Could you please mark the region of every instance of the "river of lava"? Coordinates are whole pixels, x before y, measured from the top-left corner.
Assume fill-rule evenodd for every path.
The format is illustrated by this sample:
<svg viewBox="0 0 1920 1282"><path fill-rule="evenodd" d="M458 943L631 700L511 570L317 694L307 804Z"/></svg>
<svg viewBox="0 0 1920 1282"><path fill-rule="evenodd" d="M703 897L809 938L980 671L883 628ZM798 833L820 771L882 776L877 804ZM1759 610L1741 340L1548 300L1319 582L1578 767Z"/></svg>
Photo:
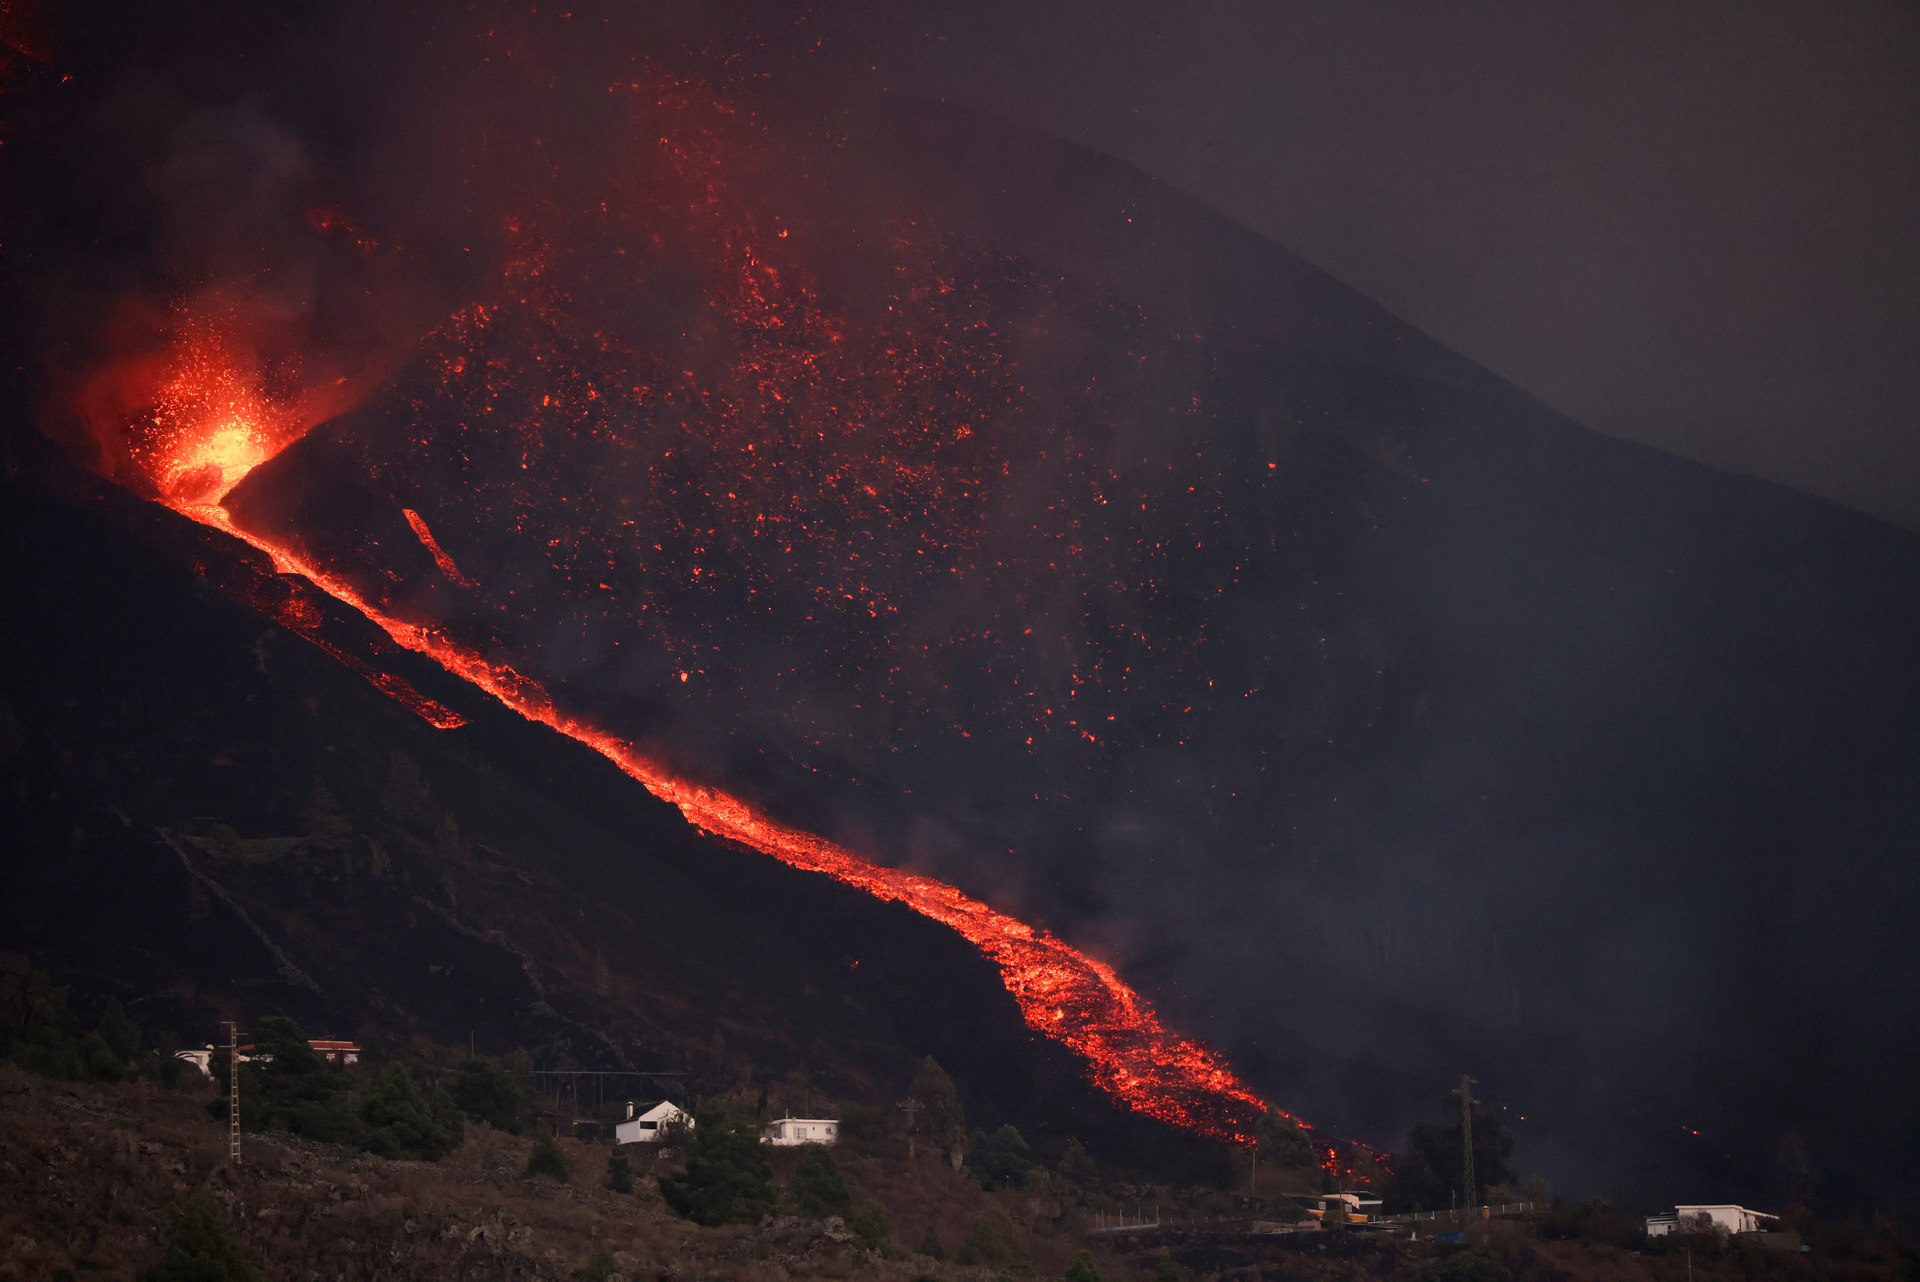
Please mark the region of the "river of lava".
<svg viewBox="0 0 1920 1282"><path fill-rule="evenodd" d="M350 585L291 551L238 528L217 505L174 501L176 511L255 546L271 557L279 573L302 576L378 625L400 646L428 657L516 711L598 751L655 795L675 805L695 827L805 870L823 873L884 900L896 901L957 931L995 962L1030 1027L1087 1058L1095 1084L1122 1105L1170 1124L1242 1143L1251 1142L1255 1121L1269 1106L1244 1086L1215 1051L1168 1031L1146 1003L1107 965L933 878L876 864L832 842L781 823L736 796L671 774L627 743L564 713L538 683L503 664L492 662L430 630L392 618L363 599Z"/></svg>

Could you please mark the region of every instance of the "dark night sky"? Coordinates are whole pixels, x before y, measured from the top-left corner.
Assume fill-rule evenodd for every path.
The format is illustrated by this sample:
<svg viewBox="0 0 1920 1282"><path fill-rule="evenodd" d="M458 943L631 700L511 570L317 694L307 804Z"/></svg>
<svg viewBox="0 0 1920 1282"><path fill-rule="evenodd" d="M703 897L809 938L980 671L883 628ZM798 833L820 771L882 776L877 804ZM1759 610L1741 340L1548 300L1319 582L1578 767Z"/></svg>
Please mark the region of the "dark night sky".
<svg viewBox="0 0 1920 1282"><path fill-rule="evenodd" d="M1774 479L1920 530L1920 8L1910 4L1330 4L1081 0L1045 4L982 0L968 5L846 3L815 8L826 35L889 90L945 97L1122 157L1290 249L1583 424L1724 468Z"/></svg>

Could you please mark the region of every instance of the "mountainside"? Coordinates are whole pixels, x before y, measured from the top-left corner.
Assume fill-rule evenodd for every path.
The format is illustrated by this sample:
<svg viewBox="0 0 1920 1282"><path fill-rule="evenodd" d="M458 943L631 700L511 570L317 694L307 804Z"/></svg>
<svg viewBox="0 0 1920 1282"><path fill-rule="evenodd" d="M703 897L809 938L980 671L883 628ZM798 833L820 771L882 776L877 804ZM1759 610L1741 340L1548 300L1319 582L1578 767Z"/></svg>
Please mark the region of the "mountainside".
<svg viewBox="0 0 1920 1282"><path fill-rule="evenodd" d="M400 670L471 718L458 730L437 730L302 638L214 593L208 585L257 553L80 474L34 437L14 435L0 527L0 598L10 604L0 668L0 765L9 850L0 944L80 986L82 1007L116 995L145 1026L191 1045L216 1037L218 1019L290 1012L319 1036L369 1036L431 1059L472 1043L484 1054L527 1048L540 1068L665 1071L675 1093L718 1094L806 1074L824 1090L887 1101L929 1053L948 1066L984 1122L1014 1119L1042 1144L1100 1134L1116 1158L1174 1165L1194 1160L1195 1145L1147 1121L1117 1113L1087 1085L1073 1056L1030 1035L993 967L951 932L896 906L700 836L674 811L580 745L525 722L421 661ZM331 635L346 654L369 642L371 626L342 610ZM650 1090L643 1079L614 1079L605 1094Z"/></svg>
<svg viewBox="0 0 1920 1282"><path fill-rule="evenodd" d="M1453 1075L1470 1068L1514 1117L1526 1156L1563 1182L1638 1198L1864 1196L1864 1183L1909 1180L1916 1114L1899 1084L1919 966L1910 932L1920 675L1920 539L1829 504L1602 437L1565 421L1284 253L1112 160L930 107L906 107L824 154L807 180L767 177L754 137L715 147L727 236L765 235L764 190L798 235L775 274L742 276L696 221L671 259L679 295L606 275L628 233L549 214L537 236L500 245L501 283L383 393L257 468L224 502L237 524L308 554L383 608L450 632L548 683L564 706L886 863L912 864L1124 959L1125 970L1286 1106L1390 1143ZM903 358L947 398L918 418L896 403ZM844 372L839 324L876 349ZM651 225L677 226L670 169ZM887 212L842 218L854 189ZM930 229L882 236L906 210Z"/></svg>
<svg viewBox="0 0 1920 1282"><path fill-rule="evenodd" d="M1279 1106L1388 1145L1465 1071L1513 1118L1522 1169L1647 1206L1699 1198L1920 1206L1915 849L1920 836L1920 538L1800 495L1607 439L1567 422L1288 254L1117 161L930 104L834 103L682 56L671 67L518 29L501 37L556 61L407 53L428 23L379 44L384 86L313 84L318 19L265 34L228 23L122 122L117 36L101 35L86 97L35 99L7 153L16 188L60 193L8 214L10 371L21 370L7 516L7 800L35 892L9 898L8 938L108 990L160 992L183 1023L279 1004L336 1033L369 1021L443 1044L531 1045L580 1063L681 1068L711 1086L799 1065L875 1094L932 1051L988 1111L1065 1134L1101 1125L1147 1153L1164 1137L1093 1100L1065 1053L1033 1041L987 963L938 926L698 835L588 749L521 721L242 546L150 501L294 551L346 592L540 686L566 714L884 865L924 872L1108 961ZM99 483L26 440L29 401L44 426Z"/></svg>

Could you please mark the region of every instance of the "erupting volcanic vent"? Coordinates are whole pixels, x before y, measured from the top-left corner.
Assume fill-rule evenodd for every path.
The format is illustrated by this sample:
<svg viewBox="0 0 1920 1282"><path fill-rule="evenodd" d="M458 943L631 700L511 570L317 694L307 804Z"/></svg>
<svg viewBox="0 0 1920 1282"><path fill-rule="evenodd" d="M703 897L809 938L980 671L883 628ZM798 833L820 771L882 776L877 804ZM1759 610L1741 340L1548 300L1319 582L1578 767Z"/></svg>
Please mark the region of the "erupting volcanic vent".
<svg viewBox="0 0 1920 1282"><path fill-rule="evenodd" d="M1204 662L1211 624L1196 604L1221 598L1257 558L1226 516L1233 487L1258 492L1270 467L1237 481L1208 458L1210 412L1193 374L1224 358L1215 339L1154 329L1145 316L950 232L906 206L850 211L836 187L833 137L783 135L698 85L657 74L613 89L626 146L588 205L536 198L503 219L494 281L437 327L399 377L359 409L319 426L297 379L254 377L213 327L178 326L160 393L126 449L149 491L187 515L233 533L516 710L593 746L704 830L908 906L953 928L995 960L1031 1027L1086 1056L1096 1083L1121 1104L1176 1125L1245 1141L1265 1106L1207 1047L1172 1034L1110 967L931 876L862 857L712 783L754 753L806 774L901 787L888 762L912 759L959 779L984 760L1013 768L1037 805L1155 745L1177 746L1230 696L1250 716L1261 679ZM460 718L361 662L361 671L440 726ZM300 607L254 602L299 629ZM1254 634L1268 651L1309 640Z"/></svg>

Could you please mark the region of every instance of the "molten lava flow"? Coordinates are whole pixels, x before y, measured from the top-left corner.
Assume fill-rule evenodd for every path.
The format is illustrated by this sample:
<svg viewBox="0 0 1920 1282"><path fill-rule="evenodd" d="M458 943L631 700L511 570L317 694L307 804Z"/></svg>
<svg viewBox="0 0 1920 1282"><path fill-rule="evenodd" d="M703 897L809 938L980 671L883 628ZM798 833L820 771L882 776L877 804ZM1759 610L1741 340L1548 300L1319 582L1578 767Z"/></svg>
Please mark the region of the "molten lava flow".
<svg viewBox="0 0 1920 1282"><path fill-rule="evenodd" d="M1121 1104L1163 1122L1240 1142L1250 1142L1255 1119L1267 1108L1212 1050L1167 1031L1147 1005L1110 967L936 879L877 865L832 842L780 823L733 795L673 775L642 755L632 743L605 734L560 710L541 686L507 666L491 662L433 631L389 617L340 580L291 551L236 527L218 506L172 503L184 515L240 538L269 554L280 573L301 576L378 624L396 644L433 659L520 713L596 749L651 792L677 806L690 823L715 836L740 843L795 867L825 874L884 900L897 901L957 931L995 962L1029 1026L1086 1057L1096 1085ZM269 612L437 725L457 726L463 719L322 640L298 607Z"/></svg>
<svg viewBox="0 0 1920 1282"><path fill-rule="evenodd" d="M420 515L412 509L403 509L402 513L423 545L433 557L439 569L450 580L471 591L477 591L478 587L460 571L456 563L441 547Z"/></svg>
<svg viewBox="0 0 1920 1282"><path fill-rule="evenodd" d="M1210 358L1194 337L1151 352L1137 314L1104 305L1080 328L1055 284L907 217L865 228L834 252L808 248L835 233L764 198L744 180L781 151L719 105L664 82L637 94L635 138L659 140L585 215L549 207L509 221L499 286L427 337L418 361L354 427L368 485L394 501L447 580L478 593L418 514L427 509L456 548L460 530L487 532L478 565L511 563L522 578L503 633L522 617L546 634L595 619L671 661L689 700L729 679L757 701L787 707L821 689L826 703L894 709L907 733L970 739L997 723L1007 743L1064 738L1078 754L1099 754L1135 681L1168 702L1155 736L1185 742L1179 718L1212 712L1215 681L1191 656L1208 638L1187 603L1226 591L1214 543L1234 537L1210 468L1133 444L1161 437L1154 424L1120 431L1105 405L1164 406L1177 423L1203 418L1179 371ZM538 680L538 648L510 636L483 652L459 641L461 618L404 619L355 568L236 527L218 500L311 423L207 330L187 328L137 461L170 507L266 551L276 567L366 615L399 647L428 657L524 715L594 748L704 831L909 907L956 930L995 962L1030 1027L1085 1056L1096 1084L1118 1103L1173 1125L1246 1143L1265 1106L1209 1048L1171 1033L1110 967L932 877L877 865L834 843L783 824L739 798L672 773L624 739L563 708ZM461 718L323 638L311 600L249 599L438 726ZM1075 362L1061 427L1022 414L1023 351ZM1101 619L1084 646L1066 656L1030 637L1040 612ZM742 637L763 650L813 656L770 675L730 665L722 646ZM984 673L978 714L946 678L964 662ZM1125 351L1122 368L1079 372L1080 352ZM316 230L346 226L322 210Z"/></svg>

